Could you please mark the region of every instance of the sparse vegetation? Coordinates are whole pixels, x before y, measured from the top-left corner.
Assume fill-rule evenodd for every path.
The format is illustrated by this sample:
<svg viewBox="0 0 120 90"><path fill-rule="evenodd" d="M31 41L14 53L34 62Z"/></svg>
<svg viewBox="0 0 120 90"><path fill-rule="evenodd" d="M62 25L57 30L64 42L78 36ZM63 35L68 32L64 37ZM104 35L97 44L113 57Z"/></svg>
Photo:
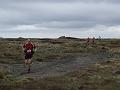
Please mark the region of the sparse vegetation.
<svg viewBox="0 0 120 90"><path fill-rule="evenodd" d="M85 42L87 41L76 39L57 39L49 40L47 38L45 42L45 39L37 40L38 39L33 39L33 41L34 41L38 44L37 51L34 56L34 60L41 61L49 59L49 60L52 59L58 59L63 58L69 55L71 55L71 53L82 53L87 52L94 53L102 51L102 47L104 47L104 50L109 51L114 51L111 49L117 49L114 47L118 47L119 46L119 42L118 40L112 41L114 42L105 40L99 42L99 39L96 43L96 45L92 45L88 47L87 48ZM1 49L0 56L0 62L3 63L20 63L20 61L24 58L23 56L24 54L22 50L22 43L23 43L25 39L23 38L20 38L16 39L5 39L4 41L4 39L0 41L0 51ZM110 48L113 47L115 48Z"/></svg>
<svg viewBox="0 0 120 90"><path fill-rule="evenodd" d="M119 87L120 81L120 40L104 40L106 39L102 40L101 41L97 40L95 45L91 45L87 46L86 47L85 40L73 39L63 39L59 38L61 39L33 39L37 44L37 51L35 54L33 59L40 62L43 61L50 60L48 61L55 59L55 60L65 58L69 56L73 55L76 53L92 53L94 54L99 53L103 53L105 52L109 54L108 59L109 57L109 61L101 63L98 64L98 63L91 65L86 68L72 73L68 73L67 75L56 77L52 77L40 79L35 80L35 79L27 77L25 78L20 79L16 79L15 76L10 73L9 74L9 70L2 68L0 68L0 90L110 90L108 89L115 90L120 90L120 85ZM22 43L23 43L25 39L21 38L17 38L19 39L1 39L0 44L0 51L1 49L0 56L0 63L3 64L12 64L21 63L23 59Z"/></svg>

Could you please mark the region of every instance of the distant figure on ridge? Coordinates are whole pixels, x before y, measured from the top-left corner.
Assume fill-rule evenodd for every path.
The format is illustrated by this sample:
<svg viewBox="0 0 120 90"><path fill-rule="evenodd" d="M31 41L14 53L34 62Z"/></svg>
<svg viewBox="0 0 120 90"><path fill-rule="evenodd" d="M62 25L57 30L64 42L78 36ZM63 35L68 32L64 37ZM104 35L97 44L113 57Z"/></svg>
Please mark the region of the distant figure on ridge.
<svg viewBox="0 0 120 90"><path fill-rule="evenodd" d="M95 37L93 37L92 42L93 46L95 43Z"/></svg>
<svg viewBox="0 0 120 90"><path fill-rule="evenodd" d="M87 47L90 43L90 38L88 37L86 41L86 45Z"/></svg>
<svg viewBox="0 0 120 90"><path fill-rule="evenodd" d="M100 35L98 38L98 39L100 42L102 38L101 37Z"/></svg>

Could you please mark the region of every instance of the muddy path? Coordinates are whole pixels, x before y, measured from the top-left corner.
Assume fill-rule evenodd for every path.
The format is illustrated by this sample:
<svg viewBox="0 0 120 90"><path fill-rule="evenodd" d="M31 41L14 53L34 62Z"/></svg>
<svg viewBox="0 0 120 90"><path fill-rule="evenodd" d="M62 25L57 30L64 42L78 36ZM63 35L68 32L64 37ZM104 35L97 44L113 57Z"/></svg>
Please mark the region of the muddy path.
<svg viewBox="0 0 120 90"><path fill-rule="evenodd" d="M2 64L3 67L9 69L9 72L15 76L16 76L17 80L18 79L25 77L40 78L46 77L57 76L63 75L68 73L71 72L78 70L81 68L83 68L91 64L95 63L104 62L102 61L107 61L108 59L107 57L109 56L105 53L99 53L93 54L87 53L81 54L83 53L77 53L79 54L75 54L74 56L67 57L66 59L58 60L52 60L44 62L40 62L34 61L31 68L31 73L29 73L28 75L27 70L24 66L23 64L19 64L7 65L3 64L5 65Z"/></svg>

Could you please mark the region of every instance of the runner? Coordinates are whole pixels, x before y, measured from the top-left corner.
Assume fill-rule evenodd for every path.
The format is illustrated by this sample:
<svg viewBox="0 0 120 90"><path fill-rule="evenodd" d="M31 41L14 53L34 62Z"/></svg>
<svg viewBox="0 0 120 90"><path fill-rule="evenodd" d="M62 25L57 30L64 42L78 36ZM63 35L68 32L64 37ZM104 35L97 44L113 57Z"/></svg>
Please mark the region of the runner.
<svg viewBox="0 0 120 90"><path fill-rule="evenodd" d="M86 41L86 46L89 46L90 42L90 38L88 37Z"/></svg>
<svg viewBox="0 0 120 90"><path fill-rule="evenodd" d="M95 37L93 37L92 42L93 46L95 43Z"/></svg>
<svg viewBox="0 0 120 90"><path fill-rule="evenodd" d="M26 68L28 65L28 74L30 72L32 61L31 60L35 51L36 51L36 47L34 43L33 44L29 38L26 43L23 45L23 49L25 54L25 58L24 63Z"/></svg>

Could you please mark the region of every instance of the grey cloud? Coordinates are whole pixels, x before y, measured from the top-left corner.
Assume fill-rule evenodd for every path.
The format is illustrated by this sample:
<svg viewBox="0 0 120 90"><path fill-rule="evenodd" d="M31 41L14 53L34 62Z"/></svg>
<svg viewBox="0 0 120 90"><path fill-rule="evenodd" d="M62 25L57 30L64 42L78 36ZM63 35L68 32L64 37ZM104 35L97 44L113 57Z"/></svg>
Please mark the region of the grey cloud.
<svg viewBox="0 0 120 90"><path fill-rule="evenodd" d="M119 0L4 0L0 0L0 13L1 11L0 18L0 32L4 33L7 32L11 33L24 32L22 29L22 25L29 25L34 26L39 29L32 30L31 32L41 32L39 31L43 28L46 28L49 33L53 30L57 32L62 32L66 30L74 31L75 30L77 31L86 30L82 28L87 28L88 31L92 28L98 25L104 25L108 27L111 26L119 26L120 24L120 13L119 8L120 10ZM17 31L17 28L16 28L19 24L21 26L21 30ZM16 29L16 31L11 29Z"/></svg>
<svg viewBox="0 0 120 90"><path fill-rule="evenodd" d="M3 0L5 1L1 0L0 0L3 4L4 2L8 3L13 2L17 3L24 2L47 2L51 3L51 2L53 3L56 2L54 3L59 2L111 2L115 3L113 2L117 3L120 2L119 0Z"/></svg>
<svg viewBox="0 0 120 90"><path fill-rule="evenodd" d="M59 3L55 5L53 4L47 4L33 3L29 3L26 5L16 4L11 6L12 8L12 9L5 9L5 13L4 11L3 15L0 15L1 23L12 24L33 24L45 22L58 21L56 22L63 21L76 21L85 22L87 23L91 21L92 22L96 22L96 24L101 24L106 22L106 24L114 22L119 24L120 20L119 21L120 16L120 12L119 12L118 8L120 8L120 6L119 5L99 4L84 4L80 3L68 4L59 4ZM13 8L14 7L14 10ZM56 8L57 7L59 8Z"/></svg>

